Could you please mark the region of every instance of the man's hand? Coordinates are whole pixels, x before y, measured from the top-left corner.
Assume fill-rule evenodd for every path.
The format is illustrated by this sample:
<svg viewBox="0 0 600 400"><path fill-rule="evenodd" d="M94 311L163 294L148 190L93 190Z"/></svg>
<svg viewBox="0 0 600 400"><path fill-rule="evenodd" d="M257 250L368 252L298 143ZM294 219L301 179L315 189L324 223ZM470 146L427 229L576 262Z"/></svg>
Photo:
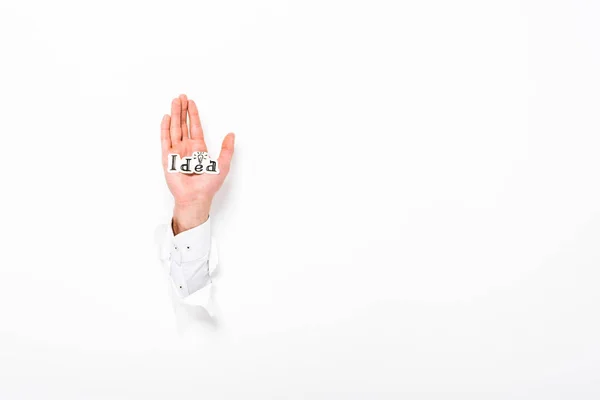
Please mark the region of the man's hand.
<svg viewBox="0 0 600 400"><path fill-rule="evenodd" d="M220 174L199 174L169 173L167 169L168 153L178 153L181 157L190 156L196 151L206 152L207 149L197 107L193 100L188 100L186 96L183 94L173 100L171 106L171 115L165 114L161 123L161 137L162 161L165 178L170 191L174 197L175 203L173 215L173 231L175 235L204 223L208 218L213 197L222 185L229 171L234 149L234 133L229 133L224 139L218 160Z"/></svg>

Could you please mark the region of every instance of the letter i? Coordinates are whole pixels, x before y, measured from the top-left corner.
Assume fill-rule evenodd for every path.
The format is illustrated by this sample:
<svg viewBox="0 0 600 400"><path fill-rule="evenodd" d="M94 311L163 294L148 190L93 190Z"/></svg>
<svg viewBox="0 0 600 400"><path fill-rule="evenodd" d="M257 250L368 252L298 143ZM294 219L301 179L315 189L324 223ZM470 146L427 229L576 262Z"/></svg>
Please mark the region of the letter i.
<svg viewBox="0 0 600 400"><path fill-rule="evenodd" d="M170 166L168 170L169 173L174 173L178 172L179 156L178 154L169 154Z"/></svg>

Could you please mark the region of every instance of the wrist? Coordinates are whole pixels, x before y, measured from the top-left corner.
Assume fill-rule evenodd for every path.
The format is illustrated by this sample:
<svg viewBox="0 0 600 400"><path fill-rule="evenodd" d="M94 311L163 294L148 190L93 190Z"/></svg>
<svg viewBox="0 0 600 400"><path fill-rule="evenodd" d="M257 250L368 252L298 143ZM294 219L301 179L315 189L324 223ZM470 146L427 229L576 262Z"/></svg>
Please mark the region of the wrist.
<svg viewBox="0 0 600 400"><path fill-rule="evenodd" d="M209 216L211 201L201 201L199 202L181 204L176 202L173 211L172 227L174 236L184 231L191 229L200 225L207 221Z"/></svg>

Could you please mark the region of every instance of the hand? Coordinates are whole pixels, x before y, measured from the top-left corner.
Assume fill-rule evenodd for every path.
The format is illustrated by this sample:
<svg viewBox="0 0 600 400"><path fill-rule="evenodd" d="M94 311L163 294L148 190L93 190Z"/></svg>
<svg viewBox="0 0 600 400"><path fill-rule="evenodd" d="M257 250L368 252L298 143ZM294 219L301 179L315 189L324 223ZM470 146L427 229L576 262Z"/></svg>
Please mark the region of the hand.
<svg viewBox="0 0 600 400"><path fill-rule="evenodd" d="M188 100L186 95L182 94L171 102L171 115L164 115L161 124L161 141L163 170L168 187L174 197L175 203L172 224L174 235L204 223L208 218L213 197L222 185L229 171L234 149L234 134L230 133L224 138L220 154L218 158L219 174L199 174L169 173L167 169L168 153L178 153L181 157L190 156L196 151L206 152L207 149L197 107L193 100ZM188 127L188 113L190 125Z"/></svg>

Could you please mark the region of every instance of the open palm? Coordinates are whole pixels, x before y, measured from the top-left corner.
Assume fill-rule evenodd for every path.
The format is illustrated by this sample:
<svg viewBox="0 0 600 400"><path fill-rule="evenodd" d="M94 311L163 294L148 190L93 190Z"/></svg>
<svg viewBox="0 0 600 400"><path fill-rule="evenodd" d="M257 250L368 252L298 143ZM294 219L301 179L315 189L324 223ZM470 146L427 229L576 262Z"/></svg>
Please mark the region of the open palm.
<svg viewBox="0 0 600 400"><path fill-rule="evenodd" d="M194 151L206 152L207 149L197 107L194 101L182 94L177 98L173 99L171 106L171 115L165 114L161 123L161 141L163 170L168 187L174 197L175 205L188 206L197 204L210 207L212 199L223 183L229 171L234 148L234 133L229 133L224 139L218 161L220 174L195 174L171 173L167 172L168 153L177 153L182 157L191 156Z"/></svg>

